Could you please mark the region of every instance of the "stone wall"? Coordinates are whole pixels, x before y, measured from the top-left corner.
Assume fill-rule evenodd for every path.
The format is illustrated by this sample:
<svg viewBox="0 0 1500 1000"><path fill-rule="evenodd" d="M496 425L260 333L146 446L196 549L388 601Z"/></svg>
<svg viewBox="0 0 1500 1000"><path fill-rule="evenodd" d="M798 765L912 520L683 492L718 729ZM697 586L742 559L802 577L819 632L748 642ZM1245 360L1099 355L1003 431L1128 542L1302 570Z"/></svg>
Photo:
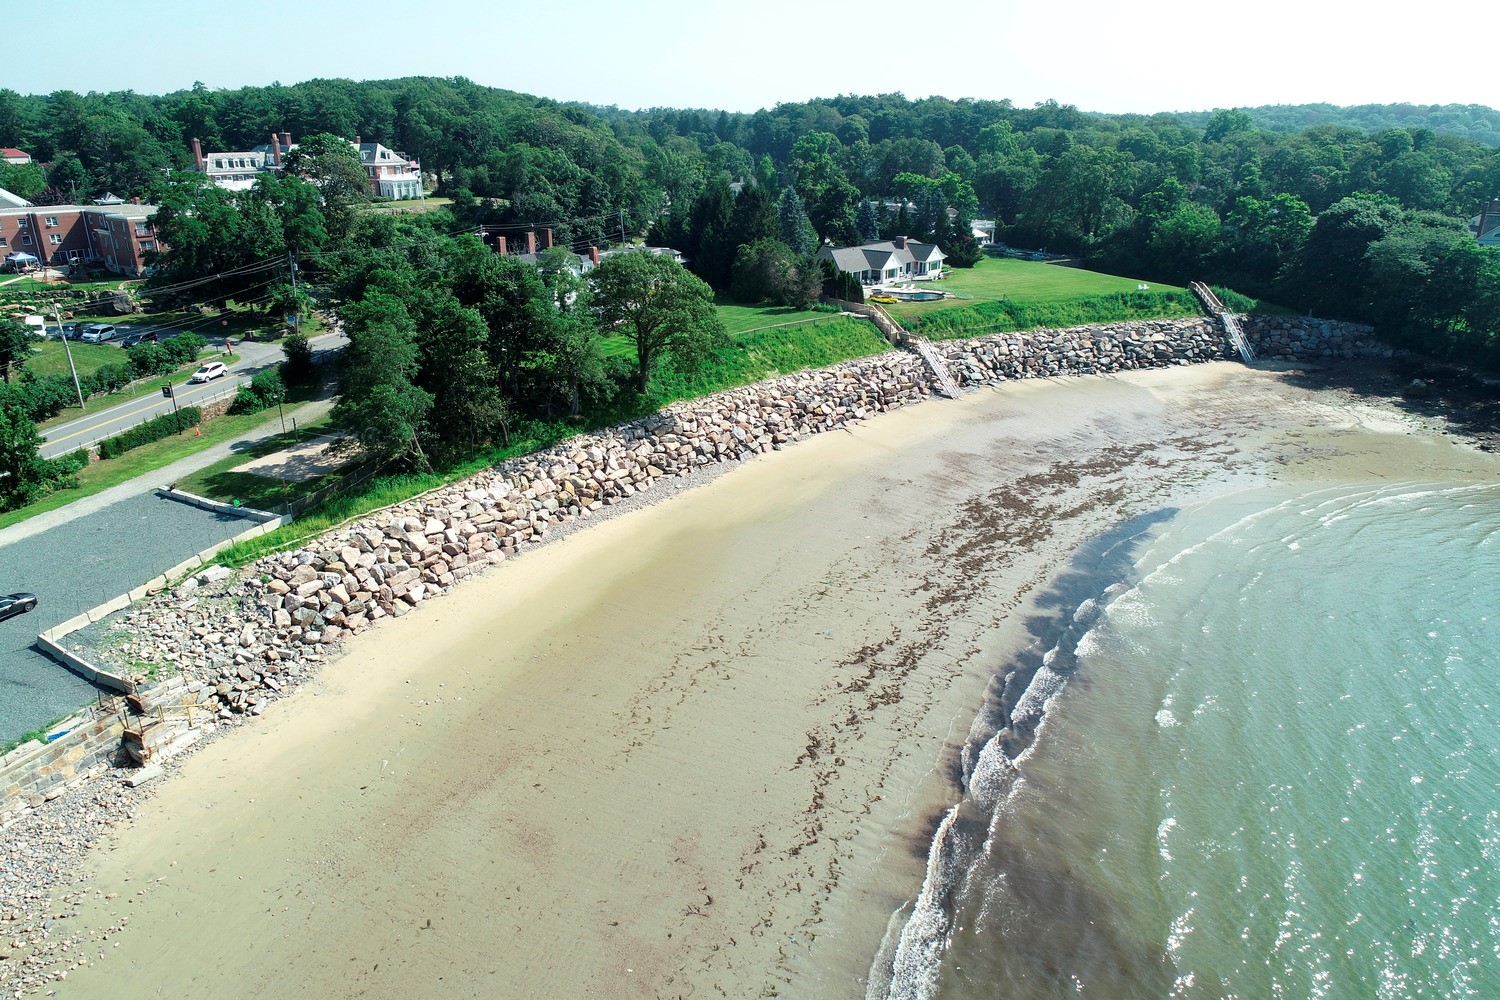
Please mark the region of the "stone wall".
<svg viewBox="0 0 1500 1000"><path fill-rule="evenodd" d="M1243 323L1247 339L1259 359L1287 361L1328 361L1364 358L1392 358L1396 353L1396 349L1375 339L1373 327L1363 324L1294 316L1247 316Z"/></svg>
<svg viewBox="0 0 1500 1000"><path fill-rule="evenodd" d="M128 763L129 754L121 744L127 725L144 733L145 741L157 759L165 758L189 744L202 724L213 719L202 707L214 691L204 683L183 677L176 677L140 686L135 708L123 697L106 698L53 729L64 734L50 741L32 741L22 744L0 758L0 829L37 807L62 795L67 789L89 779L109 767Z"/></svg>
<svg viewBox="0 0 1500 1000"><path fill-rule="evenodd" d="M926 398L930 376L919 357L901 351L885 355L791 375L668 408L642 420L590 434L388 508L334 530L294 551L266 557L237 574L204 573L131 606L112 623L126 635L113 652L119 663L148 662L179 671L198 702L222 722L260 713L271 699L304 680L341 640L442 594L469 577L545 540L560 527L661 488L663 483L717 463L740 461ZM1010 333L936 344L962 385L986 385L1017 378L1104 373L1235 358L1216 321L1200 318ZM1379 352L1365 327L1281 318L1252 322L1252 336L1274 356L1320 359Z"/></svg>

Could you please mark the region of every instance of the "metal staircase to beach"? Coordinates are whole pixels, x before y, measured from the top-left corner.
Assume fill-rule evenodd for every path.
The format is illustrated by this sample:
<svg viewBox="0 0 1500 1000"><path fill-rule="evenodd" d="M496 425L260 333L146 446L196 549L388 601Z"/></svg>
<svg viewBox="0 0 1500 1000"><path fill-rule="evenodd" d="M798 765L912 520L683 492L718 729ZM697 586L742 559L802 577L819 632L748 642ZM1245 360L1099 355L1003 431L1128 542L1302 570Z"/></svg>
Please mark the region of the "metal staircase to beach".
<svg viewBox="0 0 1500 1000"><path fill-rule="evenodd" d="M1210 314L1218 318L1227 336L1246 364L1254 363L1255 356L1239 322L1239 318L1227 309L1212 290L1204 282L1192 281L1189 286Z"/></svg>
<svg viewBox="0 0 1500 1000"><path fill-rule="evenodd" d="M894 344L910 346L922 358L944 395L951 399L957 399L963 394L945 360L929 341L911 334L878 305L868 304L859 307Z"/></svg>
<svg viewBox="0 0 1500 1000"><path fill-rule="evenodd" d="M942 392L950 399L958 399L961 392L946 362L930 342L923 338L909 337L910 341L923 359L934 376Z"/></svg>

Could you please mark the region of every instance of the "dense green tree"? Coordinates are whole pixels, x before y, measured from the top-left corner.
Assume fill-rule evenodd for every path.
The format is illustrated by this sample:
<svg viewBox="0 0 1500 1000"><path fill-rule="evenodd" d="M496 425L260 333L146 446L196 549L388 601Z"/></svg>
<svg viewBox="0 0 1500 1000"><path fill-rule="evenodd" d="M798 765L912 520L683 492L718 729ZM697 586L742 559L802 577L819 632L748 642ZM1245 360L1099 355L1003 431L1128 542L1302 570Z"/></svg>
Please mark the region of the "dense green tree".
<svg viewBox="0 0 1500 1000"><path fill-rule="evenodd" d="M1226 246L1226 256L1235 272L1252 282L1252 289L1265 292L1284 268L1299 260L1315 223L1305 203L1292 195L1280 194L1266 200L1246 196L1236 200L1223 225L1223 236Z"/></svg>
<svg viewBox="0 0 1500 1000"><path fill-rule="evenodd" d="M808 308L820 295L824 279L821 267L816 259L809 257L798 257L780 240L768 237L740 247L735 266L734 298L750 304L765 302L800 309Z"/></svg>
<svg viewBox="0 0 1500 1000"><path fill-rule="evenodd" d="M1288 274L1285 287L1300 305L1318 314L1366 319L1371 317L1368 253L1370 245L1380 240L1401 221L1403 213L1398 205L1379 196L1361 196L1342 199L1318 216L1300 257Z"/></svg>
<svg viewBox="0 0 1500 1000"><path fill-rule="evenodd" d="M348 233L355 207L371 199L370 183L357 151L348 140L333 134L319 133L300 140L294 149L284 157L284 169L286 174L314 184L322 195L323 212L329 234L337 238Z"/></svg>
<svg viewBox="0 0 1500 1000"><path fill-rule="evenodd" d="M415 323L400 298L374 287L359 301L348 305L342 312L349 344L344 353L340 395L331 415L334 424L356 436L369 453L389 459L416 457L426 464L418 437L432 410L433 397L415 383L420 367Z"/></svg>
<svg viewBox="0 0 1500 1000"><path fill-rule="evenodd" d="M14 510L31 503L57 488L76 484L64 465L41 458L38 451L43 440L31 418L21 407L10 401L0 404L0 512Z"/></svg>
<svg viewBox="0 0 1500 1000"><path fill-rule="evenodd" d="M11 381L13 373L19 372L34 350L35 340L26 326L8 317L0 316L0 376L6 384Z"/></svg>
<svg viewBox="0 0 1500 1000"><path fill-rule="evenodd" d="M677 368L690 371L705 358L709 350L725 340L724 328L714 309L711 288L667 256L643 250L612 254L589 274L594 308L602 330L623 334L636 350L638 391L648 392L651 370L668 352Z"/></svg>

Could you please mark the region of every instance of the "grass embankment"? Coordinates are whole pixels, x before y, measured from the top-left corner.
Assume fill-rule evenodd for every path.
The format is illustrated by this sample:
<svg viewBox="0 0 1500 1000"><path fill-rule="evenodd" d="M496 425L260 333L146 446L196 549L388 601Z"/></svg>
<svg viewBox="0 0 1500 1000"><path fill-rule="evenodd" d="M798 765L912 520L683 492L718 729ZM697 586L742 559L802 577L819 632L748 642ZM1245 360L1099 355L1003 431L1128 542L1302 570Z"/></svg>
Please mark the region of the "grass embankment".
<svg viewBox="0 0 1500 1000"><path fill-rule="evenodd" d="M231 566L247 565L262 556L294 546L350 520L480 472L500 462L544 449L577 434L650 414L671 403L757 382L776 375L884 353L890 346L870 322L809 311L805 317L817 320L792 326L744 332L729 346L720 350L703 370L689 377L664 372L654 377L650 394L617 411L598 414L581 423L563 421L531 422L520 428L509 445L492 450L460 465L430 473L374 477L351 494L335 497L300 520L262 536L231 546L219 555L218 562Z"/></svg>
<svg viewBox="0 0 1500 1000"><path fill-rule="evenodd" d="M92 462L77 473L79 488L59 490L30 505L0 515L0 528L8 527L36 515L60 508L171 464L215 445L249 436L259 436L259 432L270 433L272 423L279 428L279 415L274 411L219 417L200 425L201 437L190 431L139 447L117 458ZM286 405L286 414L289 420L297 411Z"/></svg>
<svg viewBox="0 0 1500 1000"><path fill-rule="evenodd" d="M720 303L717 309L733 341L692 377L663 372L653 376L652 392L624 410L598 415L582 424L560 422L528 424L510 444L455 467L433 473L377 477L349 495L335 497L315 512L290 525L225 550L218 561L235 567L295 545L353 519L474 474L499 462L546 448L572 435L654 412L666 405L788 373L882 353L890 347L870 322L818 312L771 307L747 307ZM1033 262L987 259L971 270L954 270L938 287L963 297L930 303L902 303L886 307L910 329L935 337L971 336L1004 330L1202 314L1193 295L1184 289L1159 285L1140 291L1141 280ZM633 358L633 348L624 337L609 337L602 345L605 355Z"/></svg>

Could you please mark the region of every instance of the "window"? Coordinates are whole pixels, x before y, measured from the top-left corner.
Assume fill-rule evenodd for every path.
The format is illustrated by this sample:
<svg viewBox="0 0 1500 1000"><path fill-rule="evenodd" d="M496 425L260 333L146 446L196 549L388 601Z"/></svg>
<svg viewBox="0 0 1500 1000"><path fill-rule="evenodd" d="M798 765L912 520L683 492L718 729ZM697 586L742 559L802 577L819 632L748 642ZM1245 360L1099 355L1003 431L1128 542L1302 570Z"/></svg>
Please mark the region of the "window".
<svg viewBox="0 0 1500 1000"><path fill-rule="evenodd" d="M144 223L138 223L135 227L135 232L137 236L147 236L151 235L151 230L149 225Z"/></svg>
<svg viewBox="0 0 1500 1000"><path fill-rule="evenodd" d="M32 243L31 235L22 233L21 236L21 242L23 246L30 246Z"/></svg>
<svg viewBox="0 0 1500 1000"><path fill-rule="evenodd" d="M25 217L18 217L17 220L18 228L25 229L29 227L29 219Z"/></svg>
<svg viewBox="0 0 1500 1000"><path fill-rule="evenodd" d="M156 248L154 241L148 241L141 241L140 247L143 252L148 251L154 251Z"/></svg>
<svg viewBox="0 0 1500 1000"><path fill-rule="evenodd" d="M58 225L58 217L54 216L47 216L44 221L47 228L56 228Z"/></svg>
<svg viewBox="0 0 1500 1000"><path fill-rule="evenodd" d="M8 241L6 237L0 236L0 248L6 248L8 245Z"/></svg>
<svg viewBox="0 0 1500 1000"><path fill-rule="evenodd" d="M50 241L53 246L61 245L63 241L63 236L60 234L50 234Z"/></svg>

